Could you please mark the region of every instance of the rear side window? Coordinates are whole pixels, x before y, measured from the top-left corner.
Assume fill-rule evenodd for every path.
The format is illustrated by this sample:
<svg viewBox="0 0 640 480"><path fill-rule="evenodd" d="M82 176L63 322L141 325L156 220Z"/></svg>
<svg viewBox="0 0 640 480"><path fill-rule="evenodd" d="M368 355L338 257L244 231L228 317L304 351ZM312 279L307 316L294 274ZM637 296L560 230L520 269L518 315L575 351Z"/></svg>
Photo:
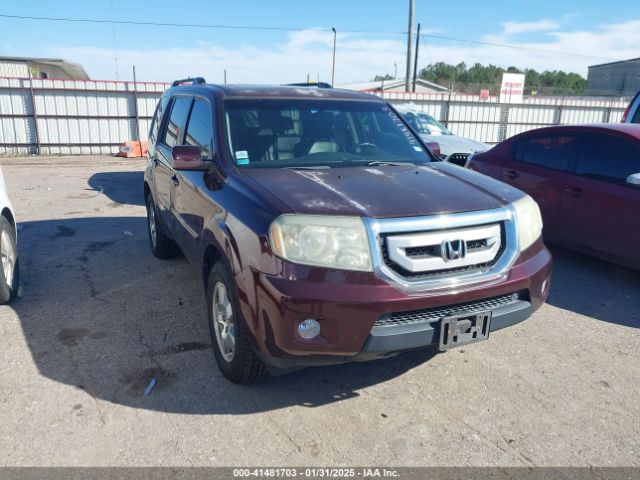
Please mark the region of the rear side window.
<svg viewBox="0 0 640 480"><path fill-rule="evenodd" d="M169 100L169 96L163 96L158 103L155 112L150 129L148 141L149 141L149 149L153 149L158 139L158 135L160 126L162 122L162 118L167 106Z"/></svg>
<svg viewBox="0 0 640 480"><path fill-rule="evenodd" d="M193 98L180 96L176 98L171 109L170 117L167 126L164 139L165 144L170 147L177 145L182 138L181 135L184 129L191 104Z"/></svg>
<svg viewBox="0 0 640 480"><path fill-rule="evenodd" d="M640 172L640 147L624 139L615 136L604 134L590 134L585 136L581 142L575 166L575 173L582 176L623 184L625 183L628 176Z"/></svg>
<svg viewBox="0 0 640 480"><path fill-rule="evenodd" d="M196 98L192 109L187 128L185 140L185 144L200 147L202 150L204 158L211 158L211 153L213 134L212 112L210 104L205 100Z"/></svg>
<svg viewBox="0 0 640 480"><path fill-rule="evenodd" d="M571 154L575 141L575 136L571 135L549 135L540 137L530 138L517 143L514 152L514 160L551 169L568 171L571 160Z"/></svg>

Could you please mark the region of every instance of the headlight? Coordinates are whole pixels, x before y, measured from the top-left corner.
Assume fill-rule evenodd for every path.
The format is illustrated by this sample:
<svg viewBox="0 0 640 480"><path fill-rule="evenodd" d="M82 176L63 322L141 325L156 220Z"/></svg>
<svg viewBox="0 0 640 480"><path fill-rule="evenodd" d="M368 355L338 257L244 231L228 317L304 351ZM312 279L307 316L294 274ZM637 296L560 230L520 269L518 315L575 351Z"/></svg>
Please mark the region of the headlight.
<svg viewBox="0 0 640 480"><path fill-rule="evenodd" d="M529 247L539 238L542 233L542 220L539 208L536 202L530 196L526 195L512 204L515 212L519 249L521 253Z"/></svg>
<svg viewBox="0 0 640 480"><path fill-rule="evenodd" d="M355 217L326 216L314 215L293 215L281 215L271 224L269 233L271 246L273 250L278 256L296 263L331 268L362 271L372 271L371 255L365 227L361 218Z"/></svg>

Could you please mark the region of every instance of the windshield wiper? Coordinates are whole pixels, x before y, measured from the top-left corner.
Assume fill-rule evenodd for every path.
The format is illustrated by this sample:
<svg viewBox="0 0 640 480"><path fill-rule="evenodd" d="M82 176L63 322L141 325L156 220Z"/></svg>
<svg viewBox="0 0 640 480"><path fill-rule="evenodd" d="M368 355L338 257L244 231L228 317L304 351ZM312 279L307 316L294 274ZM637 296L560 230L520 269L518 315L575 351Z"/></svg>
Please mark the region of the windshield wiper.
<svg viewBox="0 0 640 480"><path fill-rule="evenodd" d="M385 161L372 161L367 163L366 162L366 166L396 166L411 165L415 165L411 162L407 162Z"/></svg>
<svg viewBox="0 0 640 480"><path fill-rule="evenodd" d="M331 167L327 165L319 165L317 166L294 166L282 167L285 169L291 169L296 170L300 169L305 170L329 169L331 168Z"/></svg>

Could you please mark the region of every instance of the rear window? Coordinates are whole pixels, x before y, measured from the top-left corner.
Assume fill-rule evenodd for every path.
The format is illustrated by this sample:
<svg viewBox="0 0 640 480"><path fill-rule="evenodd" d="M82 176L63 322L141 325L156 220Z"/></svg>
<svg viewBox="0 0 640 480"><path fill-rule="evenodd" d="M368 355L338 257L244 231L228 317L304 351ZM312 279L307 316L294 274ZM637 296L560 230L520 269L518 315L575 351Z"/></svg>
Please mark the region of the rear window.
<svg viewBox="0 0 640 480"><path fill-rule="evenodd" d="M549 135L526 139L516 144L514 152L514 160L529 164L557 170L568 170L571 160L571 154L576 137L572 135Z"/></svg>

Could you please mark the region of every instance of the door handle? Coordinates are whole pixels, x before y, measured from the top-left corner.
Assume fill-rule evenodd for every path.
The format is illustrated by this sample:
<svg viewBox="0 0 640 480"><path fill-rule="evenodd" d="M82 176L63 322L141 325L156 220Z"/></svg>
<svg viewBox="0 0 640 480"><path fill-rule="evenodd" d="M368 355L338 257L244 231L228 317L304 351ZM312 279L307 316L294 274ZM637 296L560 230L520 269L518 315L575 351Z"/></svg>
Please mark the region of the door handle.
<svg viewBox="0 0 640 480"><path fill-rule="evenodd" d="M517 179L519 176L518 172L514 170L510 170L506 172L505 171L505 176L510 179Z"/></svg>
<svg viewBox="0 0 640 480"><path fill-rule="evenodd" d="M175 186L178 186L180 182L179 181L178 177L175 175L174 174L171 178L172 181Z"/></svg>
<svg viewBox="0 0 640 480"><path fill-rule="evenodd" d="M577 187L572 187L574 188L567 188L563 190L567 193L573 194L571 195L575 196L580 196L582 193L582 189Z"/></svg>

